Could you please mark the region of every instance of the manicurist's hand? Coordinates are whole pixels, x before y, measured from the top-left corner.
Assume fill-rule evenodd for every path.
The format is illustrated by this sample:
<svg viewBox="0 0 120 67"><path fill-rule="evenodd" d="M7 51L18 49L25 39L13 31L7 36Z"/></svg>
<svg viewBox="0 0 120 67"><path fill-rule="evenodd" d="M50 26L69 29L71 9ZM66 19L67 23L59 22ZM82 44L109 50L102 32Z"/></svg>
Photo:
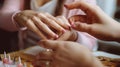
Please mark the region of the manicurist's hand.
<svg viewBox="0 0 120 67"><path fill-rule="evenodd" d="M80 9L84 11L85 13L85 15L75 15L69 18L69 20L72 26L75 30L86 32L100 39L105 40L110 40L119 41L120 37L119 32L120 34L120 23L119 23L108 16L96 5L92 5L83 1L77 1L79 2L74 2L70 4L65 5L67 9L71 10L74 9Z"/></svg>
<svg viewBox="0 0 120 67"><path fill-rule="evenodd" d="M45 48L53 50L51 51L45 52L41 54L41 53L37 56L35 61L37 61L33 63L34 65L40 67L38 66L42 67L40 66L44 67L46 66L45 59L46 61L48 60L50 64L50 67L101 67L103 66L100 61L93 56L91 51L87 48L77 43L68 41L59 41L45 40L47 41L43 41L39 42L40 46L44 47Z"/></svg>

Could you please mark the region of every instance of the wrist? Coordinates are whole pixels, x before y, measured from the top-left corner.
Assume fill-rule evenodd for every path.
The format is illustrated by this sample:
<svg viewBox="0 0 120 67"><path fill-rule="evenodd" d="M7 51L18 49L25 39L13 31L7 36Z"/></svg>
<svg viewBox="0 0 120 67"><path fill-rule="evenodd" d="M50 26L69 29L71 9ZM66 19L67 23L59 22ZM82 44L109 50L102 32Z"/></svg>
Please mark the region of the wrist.
<svg viewBox="0 0 120 67"><path fill-rule="evenodd" d="M28 28L18 23L15 19L17 14L21 12L22 11L16 11L12 16L12 22L16 27L18 30L26 30Z"/></svg>

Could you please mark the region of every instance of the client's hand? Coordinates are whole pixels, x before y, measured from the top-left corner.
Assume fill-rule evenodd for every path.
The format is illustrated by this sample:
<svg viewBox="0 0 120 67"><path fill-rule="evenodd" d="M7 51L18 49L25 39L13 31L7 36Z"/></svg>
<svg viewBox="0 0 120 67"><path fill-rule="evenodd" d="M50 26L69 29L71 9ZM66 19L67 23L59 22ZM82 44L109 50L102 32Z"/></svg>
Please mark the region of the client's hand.
<svg viewBox="0 0 120 67"><path fill-rule="evenodd" d="M54 17L51 15L47 13L43 13L37 12L30 10L27 10L20 12L15 15L14 18L16 22L20 25L26 26L29 30L31 30L35 33L40 37L44 39L51 39L66 40L76 40L77 36L76 32L72 31L70 31L70 25L66 18L63 16Z"/></svg>
<svg viewBox="0 0 120 67"><path fill-rule="evenodd" d="M103 67L103 66L100 62L99 60L98 60L93 56L91 51L85 47L77 43L68 41L59 41L45 40L47 41L42 41L39 43L41 47L42 46L45 48L50 49L53 51L48 51L42 54L39 54L36 58L35 62L33 64L38 67L45 67L46 65L45 60L48 61L49 61L50 65L49 67Z"/></svg>

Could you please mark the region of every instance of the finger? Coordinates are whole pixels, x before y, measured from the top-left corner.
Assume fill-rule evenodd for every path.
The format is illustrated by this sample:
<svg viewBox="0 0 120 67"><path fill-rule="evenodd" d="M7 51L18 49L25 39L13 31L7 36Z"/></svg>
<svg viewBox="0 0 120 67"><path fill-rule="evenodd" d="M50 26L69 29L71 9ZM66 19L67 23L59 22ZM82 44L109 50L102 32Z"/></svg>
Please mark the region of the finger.
<svg viewBox="0 0 120 67"><path fill-rule="evenodd" d="M71 26L67 19L63 16L57 16L56 18L59 22L60 24L61 22L61 26L62 26L69 30Z"/></svg>
<svg viewBox="0 0 120 67"><path fill-rule="evenodd" d="M43 14L41 13L38 14L38 15L42 21L48 25L53 28L59 32L64 32L65 31L64 28L59 25L53 20L50 19Z"/></svg>
<svg viewBox="0 0 120 67"><path fill-rule="evenodd" d="M40 37L43 39L47 39L40 31L35 25L32 21L32 20L29 19L23 15L21 15L20 20L24 20L20 23L22 24L28 28L30 30L34 32Z"/></svg>
<svg viewBox="0 0 120 67"><path fill-rule="evenodd" d="M67 31L61 35L57 40L65 41L69 40L71 35L71 31Z"/></svg>
<svg viewBox="0 0 120 67"><path fill-rule="evenodd" d="M84 12L88 14L91 10L92 12L94 8L94 6L90 4L85 2L86 1L77 1L75 2L74 2L70 4L66 4L65 7L68 9L80 9L84 11Z"/></svg>
<svg viewBox="0 0 120 67"><path fill-rule="evenodd" d="M63 22L70 27L70 25L67 19L63 16L59 16L62 20L63 18Z"/></svg>
<svg viewBox="0 0 120 67"><path fill-rule="evenodd" d="M76 30L84 32L88 32L88 34L91 30L92 32L92 26L90 24L77 22L75 23L73 23L75 24L71 26Z"/></svg>
<svg viewBox="0 0 120 67"><path fill-rule="evenodd" d="M65 25L65 23L60 19L62 18L56 17L57 20L59 25L60 25L66 29L69 29L69 26Z"/></svg>
<svg viewBox="0 0 120 67"><path fill-rule="evenodd" d="M43 47L46 48L50 49L55 50L58 48L59 44L60 41L47 40L43 40L38 43L38 44Z"/></svg>
<svg viewBox="0 0 120 67"><path fill-rule="evenodd" d="M39 29L35 26L31 20L28 20L28 24L26 24L27 27L34 32L43 39L47 39L44 34L41 33Z"/></svg>
<svg viewBox="0 0 120 67"><path fill-rule="evenodd" d="M58 35L56 34L45 24L37 17L34 16L32 19L34 19L32 20L36 22L34 23L38 26L36 27L40 27L38 28L40 29L46 33L49 34L47 35L53 38L58 38Z"/></svg>
<svg viewBox="0 0 120 67"><path fill-rule="evenodd" d="M72 29L69 31L68 31L60 36L57 40L68 41L76 41L78 37L78 35L77 31L76 31Z"/></svg>
<svg viewBox="0 0 120 67"><path fill-rule="evenodd" d="M70 24L69 23L65 24L65 22L62 22L58 20L58 19L47 13L44 14L49 18L53 20L64 28L67 29L69 29Z"/></svg>
<svg viewBox="0 0 120 67"><path fill-rule="evenodd" d="M82 22L86 22L86 20L87 16L85 15L75 15L73 16L68 19L71 25L72 25L76 22L78 21Z"/></svg>

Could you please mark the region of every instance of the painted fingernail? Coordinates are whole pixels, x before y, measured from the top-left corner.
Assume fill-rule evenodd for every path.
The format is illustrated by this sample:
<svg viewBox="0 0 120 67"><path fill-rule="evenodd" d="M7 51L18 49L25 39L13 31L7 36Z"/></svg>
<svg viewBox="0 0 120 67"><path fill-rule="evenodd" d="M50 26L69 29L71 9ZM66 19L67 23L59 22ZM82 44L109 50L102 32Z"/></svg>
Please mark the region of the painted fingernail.
<svg viewBox="0 0 120 67"><path fill-rule="evenodd" d="M75 28L77 26L74 24L72 24L72 27Z"/></svg>
<svg viewBox="0 0 120 67"><path fill-rule="evenodd" d="M71 25L75 24L73 23L75 22L71 22Z"/></svg>
<svg viewBox="0 0 120 67"><path fill-rule="evenodd" d="M55 40L58 39L59 36L57 35L55 35Z"/></svg>
<svg viewBox="0 0 120 67"><path fill-rule="evenodd" d="M67 31L63 29L62 32L63 33L65 33Z"/></svg>

